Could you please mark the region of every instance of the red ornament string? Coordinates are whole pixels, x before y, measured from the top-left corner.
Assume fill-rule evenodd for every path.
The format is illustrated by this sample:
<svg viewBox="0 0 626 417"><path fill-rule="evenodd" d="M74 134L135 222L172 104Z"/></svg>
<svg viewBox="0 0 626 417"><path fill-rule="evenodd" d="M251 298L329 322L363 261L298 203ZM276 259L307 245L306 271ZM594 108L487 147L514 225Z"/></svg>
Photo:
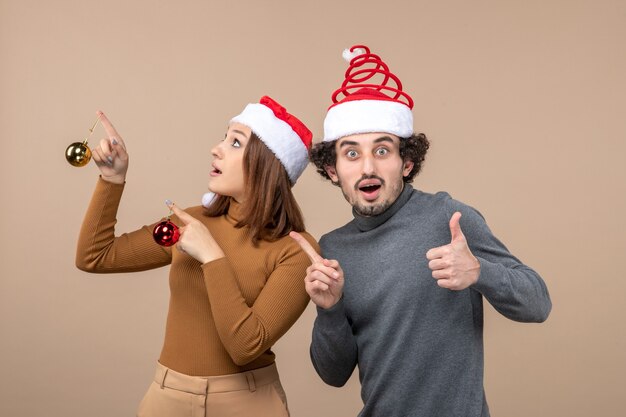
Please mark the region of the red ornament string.
<svg viewBox="0 0 626 417"><path fill-rule="evenodd" d="M402 84L398 77L390 71L388 66L382 60L378 55L370 53L370 49L364 45L355 45L350 48L350 52L354 52L357 48L366 51L350 60L349 67L346 71L344 81L339 89L334 92L331 98L334 104L340 101L337 97L341 94L346 98L354 94L355 90L359 90L363 88L371 88L385 95L391 100L400 102L404 99L409 108L413 108L414 103L412 98L402 90ZM372 82L372 78L383 75L382 81L378 84ZM387 85L391 81L396 85ZM392 94L384 94L389 91Z"/></svg>

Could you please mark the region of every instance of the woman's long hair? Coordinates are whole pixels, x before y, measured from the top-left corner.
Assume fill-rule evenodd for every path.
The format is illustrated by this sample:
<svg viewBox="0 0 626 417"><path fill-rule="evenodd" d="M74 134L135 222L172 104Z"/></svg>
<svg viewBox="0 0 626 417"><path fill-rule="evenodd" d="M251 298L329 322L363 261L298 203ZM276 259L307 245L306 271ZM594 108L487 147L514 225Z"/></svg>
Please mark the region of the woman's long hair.
<svg viewBox="0 0 626 417"><path fill-rule="evenodd" d="M292 193L290 180L286 171L282 164L267 146L252 132L244 153L243 163L245 195L241 208L241 218L236 227L249 226L253 243L257 244L259 240L273 241L286 235L291 231L304 232L304 221L299 207ZM231 198L227 196L218 196L214 202L206 209L204 214L211 217L216 217L226 214L230 205Z"/></svg>

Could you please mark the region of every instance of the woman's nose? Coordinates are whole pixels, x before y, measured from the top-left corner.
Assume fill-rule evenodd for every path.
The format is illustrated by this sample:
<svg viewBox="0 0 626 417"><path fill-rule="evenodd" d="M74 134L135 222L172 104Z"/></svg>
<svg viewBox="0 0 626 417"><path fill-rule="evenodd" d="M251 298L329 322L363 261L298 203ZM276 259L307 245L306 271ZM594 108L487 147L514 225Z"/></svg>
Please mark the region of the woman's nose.
<svg viewBox="0 0 626 417"><path fill-rule="evenodd" d="M220 145L224 142L220 142L218 145L214 146L211 150L211 154L216 158L221 158L222 154L222 151Z"/></svg>

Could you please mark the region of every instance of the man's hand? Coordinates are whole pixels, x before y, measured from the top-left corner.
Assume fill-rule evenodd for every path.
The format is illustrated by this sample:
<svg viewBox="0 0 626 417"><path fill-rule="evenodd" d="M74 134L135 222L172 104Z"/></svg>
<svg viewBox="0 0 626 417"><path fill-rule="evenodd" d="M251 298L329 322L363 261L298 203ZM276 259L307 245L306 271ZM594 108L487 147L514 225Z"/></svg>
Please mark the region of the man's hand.
<svg viewBox="0 0 626 417"><path fill-rule="evenodd" d="M466 239L460 227L459 223L461 216L461 212L455 212L452 217L449 223L451 235L451 243L443 246L431 249L427 252L426 256L429 261L428 267L433 271L432 275L437 281L437 283L440 287L452 290L463 290L477 282L480 272L480 263L473 255L468 247Z"/></svg>
<svg viewBox="0 0 626 417"><path fill-rule="evenodd" d="M334 260L328 260L321 257L309 243L306 239L296 232L291 232L290 235L301 247L308 256L311 261L312 265L307 268L307 274L305 278L305 288L311 299L316 305L322 308L327 309L335 305L341 299L344 283L344 275L338 261Z"/></svg>

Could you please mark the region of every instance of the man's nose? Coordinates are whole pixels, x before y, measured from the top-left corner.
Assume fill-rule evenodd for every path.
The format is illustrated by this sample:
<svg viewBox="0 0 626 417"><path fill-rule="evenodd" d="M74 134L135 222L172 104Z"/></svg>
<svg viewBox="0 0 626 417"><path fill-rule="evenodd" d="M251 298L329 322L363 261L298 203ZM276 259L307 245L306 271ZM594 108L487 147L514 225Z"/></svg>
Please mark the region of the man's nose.
<svg viewBox="0 0 626 417"><path fill-rule="evenodd" d="M375 162L373 157L369 156L366 156L362 158L363 163L362 168L362 172L365 175L371 175L375 173Z"/></svg>

